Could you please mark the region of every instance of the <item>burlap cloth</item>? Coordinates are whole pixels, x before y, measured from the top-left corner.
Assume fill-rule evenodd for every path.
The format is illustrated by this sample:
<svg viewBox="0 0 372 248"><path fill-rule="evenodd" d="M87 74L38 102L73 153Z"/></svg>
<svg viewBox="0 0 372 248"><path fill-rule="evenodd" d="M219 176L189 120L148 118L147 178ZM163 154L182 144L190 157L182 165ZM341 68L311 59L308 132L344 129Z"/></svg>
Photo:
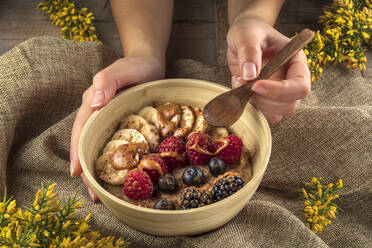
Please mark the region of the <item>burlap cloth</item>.
<svg viewBox="0 0 372 248"><path fill-rule="evenodd" d="M133 247L327 247L372 247L372 150L372 84L357 73L339 68L328 68L322 80L313 85L313 91L303 102L295 115L285 118L279 123L271 126L273 141L273 150L267 170L258 191L239 215L222 227L206 234L190 237L156 237L139 232L117 220L102 204L92 204L83 186L81 194L86 207L80 211L82 215L92 211L94 218L94 227L108 234L129 237ZM71 178L69 171L69 145L71 129L84 90L89 87L96 72L112 63L117 57L108 47L92 42L77 43L50 37L30 39L0 57L0 190L7 184L9 193L14 195L19 205L29 204L41 183L57 182L56 190L62 199L66 199L82 184L79 178ZM343 177L345 188L341 195L343 212L338 214L337 219L319 236L306 229L301 219L302 203L299 192L304 182L315 176L334 181ZM167 77L184 77L197 78L226 84L230 77L227 69L210 67L194 61L187 60L173 63L169 67Z"/></svg>

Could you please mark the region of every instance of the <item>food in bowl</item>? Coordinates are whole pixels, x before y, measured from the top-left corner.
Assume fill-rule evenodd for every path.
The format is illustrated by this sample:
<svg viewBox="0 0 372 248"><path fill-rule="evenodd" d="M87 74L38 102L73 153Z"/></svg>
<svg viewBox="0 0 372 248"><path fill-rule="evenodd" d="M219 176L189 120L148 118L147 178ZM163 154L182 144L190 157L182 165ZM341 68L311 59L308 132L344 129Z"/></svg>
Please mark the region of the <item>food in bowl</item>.
<svg viewBox="0 0 372 248"><path fill-rule="evenodd" d="M121 122L118 128L104 148L101 155L95 163L95 173L103 182L104 188L117 197L138 206L163 210L172 210L197 208L212 204L228 197L243 187L252 177L252 169L249 150L244 147L241 139L226 128L211 126L204 120L202 110L185 104L166 103L161 105L144 107L137 113L126 116Z"/></svg>

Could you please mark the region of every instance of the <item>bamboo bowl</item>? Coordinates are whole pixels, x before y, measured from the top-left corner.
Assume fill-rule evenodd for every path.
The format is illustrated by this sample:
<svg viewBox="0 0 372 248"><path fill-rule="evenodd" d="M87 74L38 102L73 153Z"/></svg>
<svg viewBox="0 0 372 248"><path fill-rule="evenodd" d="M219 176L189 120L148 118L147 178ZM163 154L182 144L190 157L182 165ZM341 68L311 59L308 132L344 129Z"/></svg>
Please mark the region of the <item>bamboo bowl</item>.
<svg viewBox="0 0 372 248"><path fill-rule="evenodd" d="M95 178L94 164L106 143L112 135L121 119L127 115L139 111L142 107L158 102L163 103L167 102L184 103L196 107L202 107L215 96L228 90L226 87L206 81L187 79L168 79L142 84L128 89L116 97L106 106L92 115L87 122L81 134L79 142L79 156L82 168L93 190L98 196L104 205L117 217L129 226L146 233L163 236L186 235L200 234L219 227L227 222L239 213L254 194L260 183L267 166L271 151L271 135L269 127L263 115L251 105L247 105L241 118L231 127L232 131L242 138L244 144L252 153L253 177L242 189L228 198L204 207L188 210L158 210L139 207L124 201L114 196L104 189Z"/></svg>

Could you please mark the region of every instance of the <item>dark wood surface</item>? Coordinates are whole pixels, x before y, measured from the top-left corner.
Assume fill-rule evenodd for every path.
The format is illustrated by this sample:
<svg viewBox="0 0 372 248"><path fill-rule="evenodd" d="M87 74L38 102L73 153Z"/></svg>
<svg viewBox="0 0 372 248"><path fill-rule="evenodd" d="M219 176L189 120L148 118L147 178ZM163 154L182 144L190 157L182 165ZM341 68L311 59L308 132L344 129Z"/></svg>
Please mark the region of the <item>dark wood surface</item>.
<svg viewBox="0 0 372 248"><path fill-rule="evenodd" d="M226 33L228 29L226 5L226 0L175 0L173 24L167 54L168 61L187 58L198 60L204 63L220 66L226 66L225 52L226 48ZM39 0L0 0L0 55L26 39L37 36L46 35L59 36L59 29L55 26L35 8ZM317 18L321 13L321 7L332 0L287 0L283 7L276 26L285 35L290 36L306 27L314 30L318 28ZM87 7L94 13L96 28L101 40L122 56L122 51L119 38L111 12L109 1L103 0L76 0L76 6L81 7ZM369 51L369 60L367 64L367 71L364 75L372 79L372 52Z"/></svg>

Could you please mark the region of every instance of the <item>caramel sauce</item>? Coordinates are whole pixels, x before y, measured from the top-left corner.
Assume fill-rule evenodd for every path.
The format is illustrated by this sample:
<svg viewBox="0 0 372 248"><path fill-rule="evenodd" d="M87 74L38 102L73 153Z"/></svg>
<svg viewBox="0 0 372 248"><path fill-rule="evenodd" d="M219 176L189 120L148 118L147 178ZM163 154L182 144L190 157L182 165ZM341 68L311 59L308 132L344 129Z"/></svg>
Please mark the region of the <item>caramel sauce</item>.
<svg viewBox="0 0 372 248"><path fill-rule="evenodd" d="M175 116L175 115L180 114L181 114L181 108L178 106L180 105L168 103L160 106L156 108L158 112L159 119L161 124L160 133L161 131L162 136L166 137L170 136L175 132L176 128L175 123L174 123L169 120Z"/></svg>
<svg viewBox="0 0 372 248"><path fill-rule="evenodd" d="M223 145L216 150L218 151L215 151L214 155L218 154L218 153L228 146L230 142L230 140L225 138L221 138L223 139L219 139L215 141L216 143L219 142L223 142Z"/></svg>
<svg viewBox="0 0 372 248"><path fill-rule="evenodd" d="M140 158L144 155L143 154L147 153L149 148L147 143L130 143L128 144L124 144L117 147L114 151L110 157L110 162L113 168L118 170L129 169L136 167L138 163Z"/></svg>
<svg viewBox="0 0 372 248"><path fill-rule="evenodd" d="M196 137L195 143L188 149L190 149L194 150L200 153L210 155L214 155L214 153L212 153L200 147L198 144L200 137L199 135L198 137Z"/></svg>
<svg viewBox="0 0 372 248"><path fill-rule="evenodd" d="M186 152L182 154L178 154L177 152L164 152L160 153L160 156L163 157L172 157L179 161L185 161L185 158Z"/></svg>
<svg viewBox="0 0 372 248"><path fill-rule="evenodd" d="M192 116L191 118L194 118L194 112L188 105L182 104L181 103L180 107L182 111L182 118L181 122L180 127L175 130L173 135L177 137L183 137L187 135L191 130L194 124L195 120L190 123L189 122L188 124L189 120L187 120L187 113L184 112L189 111L190 111Z"/></svg>
<svg viewBox="0 0 372 248"><path fill-rule="evenodd" d="M138 167L138 169L144 169L153 170L157 170L161 176L162 174L163 176L163 172L161 166L156 161L149 159L142 159L139 164Z"/></svg>
<svg viewBox="0 0 372 248"><path fill-rule="evenodd" d="M213 156L216 155L225 148L229 145L230 140L225 138L217 140L216 142L223 142L223 145L217 149L218 150L213 153L212 153L202 148L198 145L199 137L197 137L195 143L188 149L191 149L203 154L209 155Z"/></svg>

